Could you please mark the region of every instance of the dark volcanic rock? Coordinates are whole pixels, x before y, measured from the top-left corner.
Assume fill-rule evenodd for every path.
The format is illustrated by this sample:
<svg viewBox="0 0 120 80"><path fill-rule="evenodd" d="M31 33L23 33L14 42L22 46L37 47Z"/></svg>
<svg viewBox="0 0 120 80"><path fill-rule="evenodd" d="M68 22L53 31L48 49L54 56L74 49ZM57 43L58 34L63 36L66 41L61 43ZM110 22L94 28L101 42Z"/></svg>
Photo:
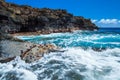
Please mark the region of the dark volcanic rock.
<svg viewBox="0 0 120 80"><path fill-rule="evenodd" d="M97 26L95 24L91 23L92 22L88 19L84 19L83 17L73 16L73 15L69 13L68 14L66 10L61 10L59 9L57 10L46 8L41 9L33 8L29 6L22 5L22 6L10 3L6 3L4 0L0 0L0 29L4 31L5 32L11 33L20 32L25 32L38 31L42 33L60 32L63 32L81 29L90 30L97 29Z"/></svg>

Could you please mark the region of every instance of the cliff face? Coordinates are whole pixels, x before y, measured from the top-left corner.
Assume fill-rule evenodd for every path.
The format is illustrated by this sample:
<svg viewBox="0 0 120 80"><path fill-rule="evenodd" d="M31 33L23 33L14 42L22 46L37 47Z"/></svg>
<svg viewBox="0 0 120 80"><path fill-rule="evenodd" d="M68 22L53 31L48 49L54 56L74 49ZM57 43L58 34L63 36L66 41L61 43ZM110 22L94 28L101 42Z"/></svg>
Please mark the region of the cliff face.
<svg viewBox="0 0 120 80"><path fill-rule="evenodd" d="M11 33L18 32L26 32L37 31L41 33L45 33L58 32L63 32L77 30L81 29L90 30L97 29L97 26L94 24L88 19L84 19L83 17L73 16L73 15L69 13L68 14L66 10L59 10L61 9L56 10L45 8L41 9L33 8L32 7L23 5L23 6L18 5L4 2L4 0L0 0L0 29L5 32Z"/></svg>

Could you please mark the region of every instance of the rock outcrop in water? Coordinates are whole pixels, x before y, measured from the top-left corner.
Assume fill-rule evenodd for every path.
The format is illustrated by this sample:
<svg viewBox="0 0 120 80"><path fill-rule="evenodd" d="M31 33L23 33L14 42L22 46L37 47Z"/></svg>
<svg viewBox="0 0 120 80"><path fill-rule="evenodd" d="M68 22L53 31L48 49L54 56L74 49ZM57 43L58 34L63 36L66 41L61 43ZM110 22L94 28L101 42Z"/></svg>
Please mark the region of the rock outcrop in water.
<svg viewBox="0 0 120 80"><path fill-rule="evenodd" d="M57 46L51 44L47 44L45 45L35 45L31 47L31 48L26 50L26 51L22 53L21 58L25 61L29 63L32 62L39 60L42 56L43 57L44 54L52 52L59 51Z"/></svg>
<svg viewBox="0 0 120 80"><path fill-rule="evenodd" d="M11 33L20 32L36 32L36 31L40 33L45 33L62 32L69 32L75 30L79 30L79 29L83 30L85 29L90 30L97 29L97 26L90 21L90 19L86 19L82 17L77 16L73 16L73 15L69 13L68 14L66 10L57 9L57 10L46 8L41 9L35 8L29 7L31 6L22 5L18 5L10 3L5 2L4 0L0 0L0 29L4 31L5 32Z"/></svg>
<svg viewBox="0 0 120 80"><path fill-rule="evenodd" d="M7 39L2 39L0 42L0 63L3 63L8 62L14 59L15 58L17 57L15 56L20 56L23 61L24 59L24 61L29 63L30 62L36 61L40 59L42 57L43 57L44 54L52 52L60 51L58 47L52 44L44 44L44 45L42 44L38 45L40 44L35 44L28 42L23 41L18 39L18 40L15 38L11 39L11 38Z"/></svg>
<svg viewBox="0 0 120 80"><path fill-rule="evenodd" d="M38 60L42 57L43 57L44 54L51 52L60 51L58 47L52 44L44 44L46 45L40 44L42 45L38 44L35 44L21 40L14 37L10 35L5 33L0 30L0 63L3 63L8 62L16 58L16 56L20 56L22 60L24 60L26 62L32 62Z"/></svg>
<svg viewBox="0 0 120 80"><path fill-rule="evenodd" d="M60 51L58 47L52 44L44 44L46 45L40 44L42 45L38 44L35 44L21 40L14 37L10 35L5 33L0 30L0 63L3 63L8 62L16 58L16 56L20 56L22 60L24 60L26 62L32 62L38 60L42 57L43 57L44 54L51 52Z"/></svg>

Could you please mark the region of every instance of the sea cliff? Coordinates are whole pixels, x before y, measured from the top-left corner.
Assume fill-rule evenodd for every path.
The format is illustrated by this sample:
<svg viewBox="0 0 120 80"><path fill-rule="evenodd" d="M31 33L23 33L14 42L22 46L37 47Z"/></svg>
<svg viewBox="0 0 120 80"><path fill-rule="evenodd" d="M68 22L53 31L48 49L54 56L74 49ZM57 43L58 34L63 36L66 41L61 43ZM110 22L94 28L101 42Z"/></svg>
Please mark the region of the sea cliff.
<svg viewBox="0 0 120 80"><path fill-rule="evenodd" d="M74 16L66 11L67 10L58 9L54 9L44 8L40 9L36 8L32 8L31 6L21 5L17 5L12 3L8 3L3 0L0 0L0 29L5 32L9 33L26 32L33 32L46 33L63 32L70 32L74 30L91 30L98 29L98 27L93 23L92 23L90 19L85 19L84 17L78 16Z"/></svg>

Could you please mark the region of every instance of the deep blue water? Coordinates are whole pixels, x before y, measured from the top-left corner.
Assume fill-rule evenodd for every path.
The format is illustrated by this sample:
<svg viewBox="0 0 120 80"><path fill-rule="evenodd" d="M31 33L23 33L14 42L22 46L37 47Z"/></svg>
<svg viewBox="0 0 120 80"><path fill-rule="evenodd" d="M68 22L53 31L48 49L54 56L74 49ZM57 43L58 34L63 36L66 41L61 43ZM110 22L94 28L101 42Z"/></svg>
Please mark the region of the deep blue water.
<svg viewBox="0 0 120 80"><path fill-rule="evenodd" d="M101 28L97 31L102 32L110 32L115 33L113 32L117 33L120 33L120 28Z"/></svg>

